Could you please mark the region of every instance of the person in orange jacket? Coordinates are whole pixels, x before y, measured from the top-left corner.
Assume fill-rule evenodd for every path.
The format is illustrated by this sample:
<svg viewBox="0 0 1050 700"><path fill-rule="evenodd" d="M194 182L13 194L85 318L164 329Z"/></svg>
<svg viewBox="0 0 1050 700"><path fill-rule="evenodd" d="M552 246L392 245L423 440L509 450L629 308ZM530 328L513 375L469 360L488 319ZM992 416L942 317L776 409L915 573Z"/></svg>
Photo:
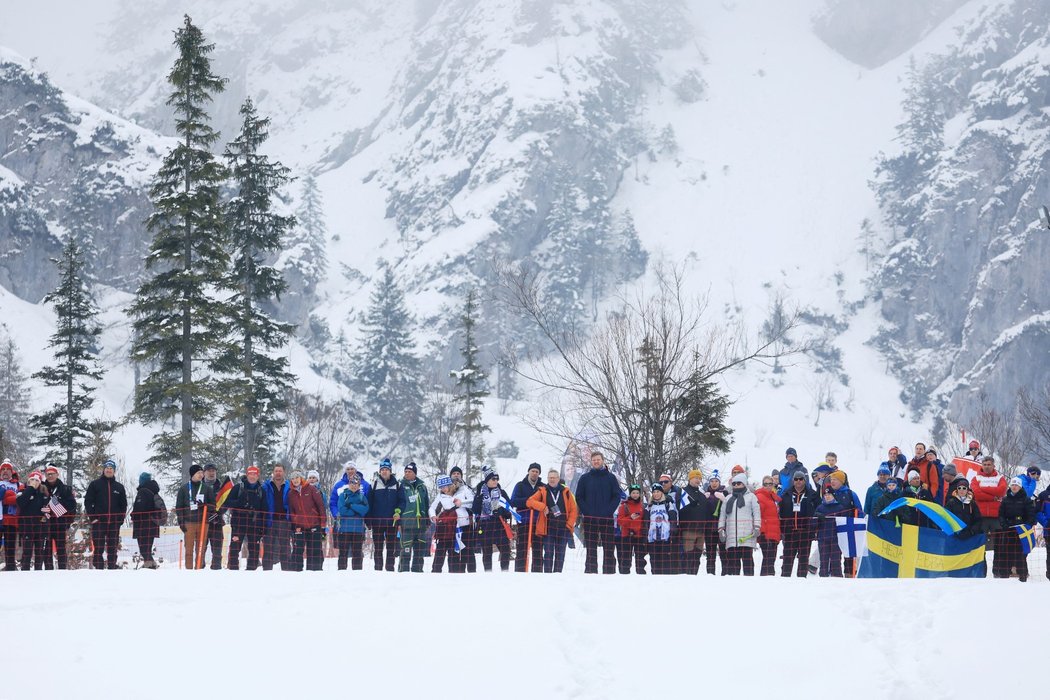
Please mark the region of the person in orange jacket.
<svg viewBox="0 0 1050 700"><path fill-rule="evenodd" d="M527 499L527 507L536 512L534 524L534 536L539 539L542 550L542 573L562 573L567 545L572 536L578 515L578 508L572 492L561 480L561 476L558 470L551 469L548 473L547 483L536 489L532 496Z"/></svg>
<svg viewBox="0 0 1050 700"><path fill-rule="evenodd" d="M775 576L775 565L778 546L781 539L781 534L778 505L782 499L777 493L778 480L774 476L763 477L762 486L755 494L760 506L761 518L761 530L758 541L762 556L760 576Z"/></svg>
<svg viewBox="0 0 1050 700"><path fill-rule="evenodd" d="M630 574L632 553L634 558L636 574L645 574L645 555L648 548L647 535L645 528L645 504L641 497L641 486L632 483L628 491L628 498L622 502L616 512L617 524L620 530L619 545L619 574Z"/></svg>

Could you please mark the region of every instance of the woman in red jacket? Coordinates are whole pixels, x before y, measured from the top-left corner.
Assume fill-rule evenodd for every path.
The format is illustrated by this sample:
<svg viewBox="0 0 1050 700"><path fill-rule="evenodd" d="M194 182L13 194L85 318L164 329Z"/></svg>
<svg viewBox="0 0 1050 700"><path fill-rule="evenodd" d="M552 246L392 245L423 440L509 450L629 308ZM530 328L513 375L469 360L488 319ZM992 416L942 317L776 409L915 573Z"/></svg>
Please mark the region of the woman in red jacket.
<svg viewBox="0 0 1050 700"><path fill-rule="evenodd" d="M616 512L616 517L620 532L618 542L618 551L619 570L620 574L629 574L631 565L632 553L634 558L636 573L645 574L645 555L648 548L647 537L645 533L645 505L641 497L641 489L639 485L635 484L629 487L628 498L622 502Z"/></svg>
<svg viewBox="0 0 1050 700"><path fill-rule="evenodd" d="M762 559L760 571L761 576L775 576L775 565L778 545L781 539L781 534L778 507L781 497L777 495L777 479L771 476L763 477L762 487L755 493L760 506L761 520L761 530L758 541L762 554Z"/></svg>
<svg viewBox="0 0 1050 700"><path fill-rule="evenodd" d="M304 549L307 571L321 571L323 563L322 539L327 522L325 506L321 495L317 488L305 481L301 470L294 470L291 475L288 502L293 544L292 553L292 568L296 571L303 571Z"/></svg>

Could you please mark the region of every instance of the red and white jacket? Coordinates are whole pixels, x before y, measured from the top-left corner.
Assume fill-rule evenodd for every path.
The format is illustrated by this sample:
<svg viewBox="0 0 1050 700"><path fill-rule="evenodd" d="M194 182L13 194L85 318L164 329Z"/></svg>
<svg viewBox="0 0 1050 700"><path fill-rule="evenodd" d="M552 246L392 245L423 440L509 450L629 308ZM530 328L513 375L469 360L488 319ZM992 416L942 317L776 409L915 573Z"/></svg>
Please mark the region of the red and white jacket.
<svg viewBox="0 0 1050 700"><path fill-rule="evenodd" d="M987 518L998 518L1000 503L1007 490L1007 482L1004 476L993 470L992 475L986 475L981 472L976 473L971 480L971 488L981 516Z"/></svg>

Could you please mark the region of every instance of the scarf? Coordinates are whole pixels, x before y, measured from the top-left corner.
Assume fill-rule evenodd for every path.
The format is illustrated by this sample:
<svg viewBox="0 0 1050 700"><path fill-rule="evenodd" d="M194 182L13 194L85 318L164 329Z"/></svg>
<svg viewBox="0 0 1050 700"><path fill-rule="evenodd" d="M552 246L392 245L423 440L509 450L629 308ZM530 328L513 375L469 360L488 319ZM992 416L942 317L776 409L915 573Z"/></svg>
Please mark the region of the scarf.
<svg viewBox="0 0 1050 700"><path fill-rule="evenodd" d="M500 488L490 489L486 484L482 486L482 517L487 518L492 517L495 512L499 509L499 502L501 497Z"/></svg>
<svg viewBox="0 0 1050 700"><path fill-rule="evenodd" d="M727 516L731 514L734 508L738 508L742 510L746 505L745 497L747 493L747 489L745 488L738 491L739 490L734 489L732 494L726 502L726 514Z"/></svg>

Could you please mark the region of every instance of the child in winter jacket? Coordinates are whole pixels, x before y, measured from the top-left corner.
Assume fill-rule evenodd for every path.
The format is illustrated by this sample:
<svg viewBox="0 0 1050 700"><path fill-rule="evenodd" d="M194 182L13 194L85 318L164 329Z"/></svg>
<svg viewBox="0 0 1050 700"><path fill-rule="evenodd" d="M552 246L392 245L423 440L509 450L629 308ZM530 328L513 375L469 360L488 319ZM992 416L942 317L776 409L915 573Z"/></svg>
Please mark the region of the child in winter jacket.
<svg viewBox="0 0 1050 700"><path fill-rule="evenodd" d="M628 498L622 502L617 510L617 521L620 531L618 559L619 563L619 573L630 574L632 556L634 560L636 573L645 574L646 537L645 532L645 505L641 497L641 489L639 485L634 484L629 487Z"/></svg>

